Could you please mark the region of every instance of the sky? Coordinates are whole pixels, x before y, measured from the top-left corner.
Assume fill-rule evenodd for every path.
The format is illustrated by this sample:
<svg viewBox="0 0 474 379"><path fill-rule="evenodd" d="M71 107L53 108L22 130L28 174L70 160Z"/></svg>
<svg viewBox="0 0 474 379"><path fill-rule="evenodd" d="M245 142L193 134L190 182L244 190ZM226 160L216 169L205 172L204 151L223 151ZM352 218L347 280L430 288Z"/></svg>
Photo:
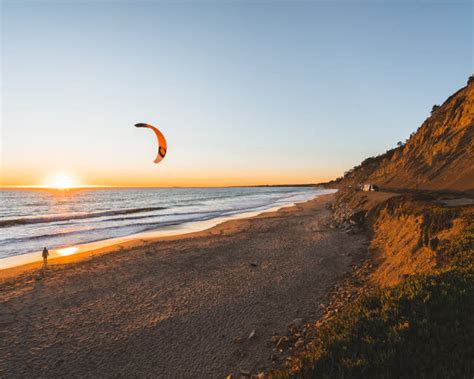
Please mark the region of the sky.
<svg viewBox="0 0 474 379"><path fill-rule="evenodd" d="M473 71L473 3L450 1L213 1L3 1L1 5L1 71L0 186L49 185L63 175L75 185L121 186L203 186L314 183L336 178L367 157L382 153L404 140L428 117L433 104L439 104L464 85ZM167 157L157 165L153 163L157 150L155 138L150 130L133 128L136 122L146 122L159 127L168 139Z"/></svg>

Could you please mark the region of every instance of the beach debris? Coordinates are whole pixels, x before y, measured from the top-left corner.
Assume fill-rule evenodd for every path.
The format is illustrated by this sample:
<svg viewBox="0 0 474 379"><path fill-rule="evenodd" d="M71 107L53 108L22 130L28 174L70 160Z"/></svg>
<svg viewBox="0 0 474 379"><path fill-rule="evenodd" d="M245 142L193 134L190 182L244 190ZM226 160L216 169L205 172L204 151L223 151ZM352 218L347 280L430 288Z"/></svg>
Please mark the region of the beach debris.
<svg viewBox="0 0 474 379"><path fill-rule="evenodd" d="M159 130L155 127L149 124L143 123L137 123L134 127L141 128L148 128L152 130L155 134L157 138L158 142L158 153L154 161L155 165L156 164L162 161L164 158L167 152L167 143L165 138L161 131Z"/></svg>
<svg viewBox="0 0 474 379"><path fill-rule="evenodd" d="M249 335L248 338L249 339L251 339L255 337L256 335L256 331L254 328Z"/></svg>
<svg viewBox="0 0 474 379"><path fill-rule="evenodd" d="M244 369L240 369L240 374L246 377L249 377L251 375L250 370Z"/></svg>
<svg viewBox="0 0 474 379"><path fill-rule="evenodd" d="M254 267L258 267L258 263L254 262L252 262L251 261L250 266Z"/></svg>

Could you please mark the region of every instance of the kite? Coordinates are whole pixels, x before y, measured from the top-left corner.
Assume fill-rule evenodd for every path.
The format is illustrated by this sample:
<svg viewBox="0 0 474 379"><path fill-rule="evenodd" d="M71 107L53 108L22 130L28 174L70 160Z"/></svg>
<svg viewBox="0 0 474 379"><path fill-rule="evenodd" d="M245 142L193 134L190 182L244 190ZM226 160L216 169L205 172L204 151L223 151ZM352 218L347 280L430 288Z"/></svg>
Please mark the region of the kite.
<svg viewBox="0 0 474 379"><path fill-rule="evenodd" d="M158 142L158 153L155 160L154 161L156 164L160 162L165 157L167 150L167 143L165 138L163 134L155 127L151 125L144 123L137 123L134 127L141 128L148 128L152 130L155 134L157 138Z"/></svg>

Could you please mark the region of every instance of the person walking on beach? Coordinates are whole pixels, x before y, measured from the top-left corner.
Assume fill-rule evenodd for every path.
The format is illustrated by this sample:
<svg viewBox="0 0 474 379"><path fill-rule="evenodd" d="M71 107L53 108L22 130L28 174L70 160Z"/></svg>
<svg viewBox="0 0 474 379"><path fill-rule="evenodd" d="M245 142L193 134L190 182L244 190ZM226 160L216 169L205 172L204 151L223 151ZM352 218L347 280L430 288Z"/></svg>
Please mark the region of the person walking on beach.
<svg viewBox="0 0 474 379"><path fill-rule="evenodd" d="M43 261L44 265L47 265L47 261L49 254L49 252L45 246L42 253Z"/></svg>

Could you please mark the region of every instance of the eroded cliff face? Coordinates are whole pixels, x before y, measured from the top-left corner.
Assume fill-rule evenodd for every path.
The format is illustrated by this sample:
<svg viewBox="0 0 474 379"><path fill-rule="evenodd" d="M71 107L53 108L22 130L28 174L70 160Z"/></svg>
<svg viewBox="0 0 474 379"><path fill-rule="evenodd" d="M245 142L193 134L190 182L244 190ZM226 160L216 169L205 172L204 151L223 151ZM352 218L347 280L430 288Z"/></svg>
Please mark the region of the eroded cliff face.
<svg viewBox="0 0 474 379"><path fill-rule="evenodd" d="M406 277L417 274L425 274L444 267L457 259L456 244L466 236L470 238L474 222L474 199L466 198L433 197L425 193L415 193L399 194L387 192L371 192L353 191L337 198L333 205L333 215L334 221L342 232L356 233L364 228L370 239L369 252L374 264L370 279L371 283L379 287L390 287L403 281Z"/></svg>
<svg viewBox="0 0 474 379"><path fill-rule="evenodd" d="M409 195L394 197L374 208L368 214L372 235L370 247L374 254L378 264L371 276L371 280L381 287L392 286L404 280L407 276L426 273L436 268L440 268L449 263L456 258L454 246L456 242L468 229L473 219L474 207L448 207L441 203L429 202Z"/></svg>
<svg viewBox="0 0 474 379"><path fill-rule="evenodd" d="M451 191L465 191L474 190L474 79L470 79L468 85L451 96L437 109L433 110L432 114L410 138L405 145L389 151L381 156L368 159L343 178L342 185L355 185L368 182L377 184L385 189L409 189Z"/></svg>

